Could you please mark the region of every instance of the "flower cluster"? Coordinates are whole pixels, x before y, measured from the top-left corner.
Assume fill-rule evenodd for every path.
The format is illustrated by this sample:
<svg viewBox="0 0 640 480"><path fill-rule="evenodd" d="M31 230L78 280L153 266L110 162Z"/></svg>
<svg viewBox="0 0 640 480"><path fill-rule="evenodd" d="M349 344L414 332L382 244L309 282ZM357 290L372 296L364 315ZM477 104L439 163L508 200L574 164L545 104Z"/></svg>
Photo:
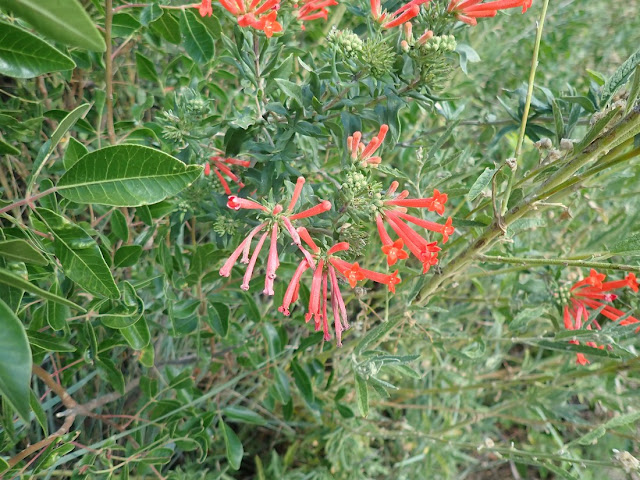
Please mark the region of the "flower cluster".
<svg viewBox="0 0 640 480"><path fill-rule="evenodd" d="M622 325L628 325L640 322L640 319L630 316L610 305L618 296L611 291L629 287L633 292L639 292L638 283L635 275L631 273L621 280L604 282L606 276L591 268L590 275L574 284L571 288L563 312L564 325L567 330L592 329L591 324L597 329L601 328L596 320L589 322L589 309L597 311L605 317ZM584 365L589 363L583 353L577 353L577 363ZM587 342L587 346L601 349L605 346L599 346L592 342ZM580 344L576 339L569 342L576 345Z"/></svg>
<svg viewBox="0 0 640 480"><path fill-rule="evenodd" d="M382 28L387 29L399 26L419 15L420 11L420 5L428 3L431 0L413 0L404 5L391 14L383 10L382 12L380 0L370 0L372 16L379 24L380 22Z"/></svg>
<svg viewBox="0 0 640 480"><path fill-rule="evenodd" d="M482 3L483 0L451 0L448 7L448 12L454 14L457 19L474 27L477 23L477 18L486 17L492 17L496 16L498 10L501 10L522 7L522 13L525 13L531 6L534 0L498 0Z"/></svg>
<svg viewBox="0 0 640 480"><path fill-rule="evenodd" d="M381 194L372 203L371 210L375 212L376 226L382 245L382 251L387 258L388 265L393 265L399 260L408 258L408 253L403 250L405 246L423 264L423 274L438 262L438 253L441 249L436 241L431 241L421 235L407 223L411 223L432 232L442 235L442 244L446 243L455 230L450 217L442 224L420 218L406 212L411 208L422 208L443 216L448 198L447 194L434 189L432 196L427 198L408 198L409 192L405 190L396 195L399 185L398 181L393 181L383 198ZM388 131L388 125L382 124L379 132L366 146L361 142L362 133L358 131L347 138L347 149L353 162L361 168L380 164L381 158L373 155L380 147ZM391 228L398 238L393 240L386 229L385 224Z"/></svg>
<svg viewBox="0 0 640 480"><path fill-rule="evenodd" d="M242 27L251 27L255 29L264 31L267 37L272 37L274 33L282 32L282 26L277 20L277 11L280 6L280 0L220 0L220 4L229 12L237 18L238 24ZM212 16L212 10L211 0L202 0L202 2L198 7L201 16Z"/></svg>
<svg viewBox="0 0 640 480"><path fill-rule="evenodd" d="M226 158L219 156L210 156L210 162L205 163L204 174L205 176L209 176L213 172L218 178L226 194L231 195L231 190L226 179L222 176L225 175L238 185L238 189L244 188L244 183L239 178L227 165L233 165L245 167L249 167L251 162L250 161L240 160L233 158Z"/></svg>
<svg viewBox="0 0 640 480"><path fill-rule="evenodd" d="M300 0L301 7L298 3L293 7L297 9L297 17L300 22L310 21L322 18L322 19L326 20L328 15L327 7L338 5L337 0ZM305 29L304 24L301 29Z"/></svg>

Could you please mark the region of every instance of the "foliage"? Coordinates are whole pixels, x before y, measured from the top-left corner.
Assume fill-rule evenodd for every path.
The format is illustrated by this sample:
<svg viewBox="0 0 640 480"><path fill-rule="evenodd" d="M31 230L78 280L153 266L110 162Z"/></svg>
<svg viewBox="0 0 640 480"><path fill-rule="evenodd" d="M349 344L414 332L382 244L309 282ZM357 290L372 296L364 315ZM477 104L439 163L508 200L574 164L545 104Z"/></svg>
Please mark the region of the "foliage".
<svg viewBox="0 0 640 480"><path fill-rule="evenodd" d="M565 2L353 1L169 2L0 0L0 226L0 478L256 478L260 479L465 478L634 478L638 475L637 340L640 237L637 178L640 149L640 54L631 40L640 27L634 2L615 7L624 21L613 20L610 6L582 0Z"/></svg>

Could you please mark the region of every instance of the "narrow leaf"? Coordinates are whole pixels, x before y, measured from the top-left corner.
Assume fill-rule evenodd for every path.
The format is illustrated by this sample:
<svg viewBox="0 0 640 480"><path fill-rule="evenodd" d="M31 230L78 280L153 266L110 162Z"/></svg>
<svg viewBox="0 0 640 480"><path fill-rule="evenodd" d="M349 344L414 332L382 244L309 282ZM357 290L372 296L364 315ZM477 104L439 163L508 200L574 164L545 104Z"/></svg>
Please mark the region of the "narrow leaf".
<svg viewBox="0 0 640 480"><path fill-rule="evenodd" d="M0 393L16 411L25 422L29 423L30 410L29 406L32 360L30 347L24 327L22 323L15 314L1 298L0 300L0 328L2 332L0 336Z"/></svg>
<svg viewBox="0 0 640 480"><path fill-rule="evenodd" d="M475 200L490 183L495 171L492 169L487 167L480 175L476 180L470 189L466 197L471 201Z"/></svg>
<svg viewBox="0 0 640 480"><path fill-rule="evenodd" d="M86 310L80 306L64 298L42 289L34 285L25 279L8 270L0 268L0 283L29 292L40 297L65 305L85 313Z"/></svg>
<svg viewBox="0 0 640 480"><path fill-rule="evenodd" d="M363 417L367 417L369 412L369 405L367 384L365 380L360 376L356 374L355 379L357 399L359 410Z"/></svg>
<svg viewBox="0 0 640 480"><path fill-rule="evenodd" d="M237 470L240 468L244 451L241 441L232 429L224 423L224 422L221 418L219 425L222 432L226 450L226 457L232 469Z"/></svg>

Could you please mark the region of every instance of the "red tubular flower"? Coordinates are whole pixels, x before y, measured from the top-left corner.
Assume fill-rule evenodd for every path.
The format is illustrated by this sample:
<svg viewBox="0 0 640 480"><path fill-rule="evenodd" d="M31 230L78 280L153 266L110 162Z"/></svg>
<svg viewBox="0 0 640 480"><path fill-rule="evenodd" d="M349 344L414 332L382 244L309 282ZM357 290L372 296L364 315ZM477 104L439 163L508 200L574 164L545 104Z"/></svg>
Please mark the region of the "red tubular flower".
<svg viewBox="0 0 640 480"><path fill-rule="evenodd" d="M450 217L442 224L422 219L406 213L407 208L423 208L443 215L448 196L435 189L432 197L415 199L408 198L409 192L405 190L395 196L399 183L394 180L387 193L388 199L383 202L383 206L376 218L377 230L383 245L382 249L389 265L395 264L397 260L407 258L408 254L402 250L404 246L423 264L423 273L428 272L431 266L437 264L439 248L436 242L432 242L423 237L405 222L409 222L431 231L442 234L444 244L455 231ZM385 221L399 237L397 241L392 240L385 228Z"/></svg>
<svg viewBox="0 0 640 480"><path fill-rule="evenodd" d="M221 5L228 11L238 19L238 24L242 27L250 27L264 31L267 37L271 37L275 33L282 31L282 26L277 20L277 11L280 6L280 0L240 0L220 0Z"/></svg>
<svg viewBox="0 0 640 480"><path fill-rule="evenodd" d="M447 10L455 15L458 20L473 26L477 24L477 18L486 17L494 17L498 10L511 9L511 8L522 7L522 13L524 13L531 7L533 0L498 0L482 3L482 0L451 0Z"/></svg>
<svg viewBox="0 0 640 480"><path fill-rule="evenodd" d="M372 138L369 144L365 146L361 141L362 133L358 131L347 138L347 148L353 161L360 161L361 166L374 165L379 164L382 158L378 157L371 157L378 149L384 140L389 128L385 123L380 128L378 135Z"/></svg>
<svg viewBox="0 0 640 480"><path fill-rule="evenodd" d="M564 326L568 330L579 330L587 323L590 314L588 310L599 311L602 316L623 326L638 323L640 320L632 316L628 316L622 311L602 301L611 302L618 298L616 294L607 292L628 287L634 292L638 292L638 285L635 275L631 273L623 280L604 282L606 275L598 273L595 269L591 269L589 276L575 283L570 290L570 305L565 305L563 309ZM583 354L577 353L577 363L584 365L590 363ZM601 349L605 346L599 346L592 342L587 342L587 346ZM596 320L586 326L590 331L592 323L599 330L600 326ZM569 342L578 345L577 339ZM636 332L640 331L639 327Z"/></svg>
<svg viewBox="0 0 640 480"><path fill-rule="evenodd" d="M201 17L210 16L213 14L211 0L202 0L201 4L199 5L195 5L199 10Z"/></svg>
<svg viewBox="0 0 640 480"><path fill-rule="evenodd" d="M302 5L297 12L297 17L300 22L310 21L321 18L325 20L327 19L328 13L327 7L338 5L337 0L301 0ZM305 29L304 24L301 29Z"/></svg>
<svg viewBox="0 0 640 480"><path fill-rule="evenodd" d="M311 208L294 215L291 214L299 198L305 179L301 176L297 181L295 189L286 211L278 204L270 209L255 201L230 195L227 204L229 208L236 210L242 209L259 210L268 214L271 218L254 229L243 241L224 264L220 271L220 275L229 277L234 264L235 264L242 253L242 263L247 263L248 267L243 278L242 289L247 290L254 271L257 259L269 232L263 234L258 243L250 259L249 256L253 237L267 225L270 233L269 253L267 259L265 285L263 293L267 295L274 295L274 284L279 263L279 257L277 247L279 231L285 230L303 255L309 267L315 268L315 262L313 256L302 246L301 235L302 233L307 244L311 243L313 251L317 252L318 248L313 242L304 228L296 229L292 221L317 215L331 209L331 202L323 201ZM297 289L290 293L289 302L294 301L297 296ZM338 244L333 248L339 248L344 244Z"/></svg>
<svg viewBox="0 0 640 480"><path fill-rule="evenodd" d="M325 340L330 340L329 324L327 311L330 300L334 318L334 329L338 346L342 345L341 338L342 332L349 328L346 309L340 290L336 269L354 288L359 280L369 279L384 284L393 292L400 281L395 271L391 276L360 268L357 263L350 263L334 255L339 252L348 250L350 245L346 242L340 242L329 248L323 256L320 250L310 236L305 228L299 227L298 232L299 236L310 248L317 263L314 267L305 259L300 262L287 288L279 311L288 317L292 303L296 301L300 282L302 275L307 269L312 268L313 274L308 309L304 319L309 322L313 317L316 331L323 330ZM329 301L329 285L330 284L331 298Z"/></svg>
<svg viewBox="0 0 640 480"><path fill-rule="evenodd" d="M412 0L391 14L381 10L380 0L370 0L372 15L377 22L381 23L382 28L392 28L401 25L415 17L420 13L420 5L428 3L431 0Z"/></svg>
<svg viewBox="0 0 640 480"><path fill-rule="evenodd" d="M250 162L231 158L226 158L219 156L210 156L210 162L205 163L204 175L209 176L213 172L217 176L227 195L231 195L231 190L226 180L221 174L225 175L238 185L238 190L244 187L244 183L239 178L227 165L236 165L246 167L250 167Z"/></svg>

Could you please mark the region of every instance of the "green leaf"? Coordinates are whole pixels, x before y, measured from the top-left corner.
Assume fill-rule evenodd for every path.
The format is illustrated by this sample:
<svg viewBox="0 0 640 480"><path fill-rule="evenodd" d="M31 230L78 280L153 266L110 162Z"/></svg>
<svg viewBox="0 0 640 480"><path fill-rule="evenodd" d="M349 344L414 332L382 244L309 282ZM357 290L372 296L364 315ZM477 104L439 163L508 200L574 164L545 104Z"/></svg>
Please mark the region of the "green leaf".
<svg viewBox="0 0 640 480"><path fill-rule="evenodd" d="M11 145L4 141L4 140L0 139L0 155L7 154L13 155L17 155L20 154L20 150Z"/></svg>
<svg viewBox="0 0 640 480"><path fill-rule="evenodd" d="M241 442L235 433L230 427L226 425L222 419L220 419L219 426L222 432L226 450L226 457L232 469L237 470L240 468L244 451L243 452L243 447Z"/></svg>
<svg viewBox="0 0 640 480"><path fill-rule="evenodd" d="M284 79L276 78L275 80L278 85L283 92L288 97L294 98L300 106L303 106L302 92L302 88L297 84Z"/></svg>
<svg viewBox="0 0 640 480"><path fill-rule="evenodd" d="M457 43L455 51L459 56L460 67L465 74L468 74L467 67L468 62L475 63L479 62L481 60L477 52L470 46L466 44L462 43Z"/></svg>
<svg viewBox="0 0 640 480"><path fill-rule="evenodd" d="M0 298L0 329L2 333L0 337L0 393L28 425L29 421L30 411L29 407L32 360L28 339L23 324L4 301Z"/></svg>
<svg viewBox="0 0 640 480"><path fill-rule="evenodd" d="M206 320L210 327L223 338L227 336L229 328L229 309L226 305L219 303L215 303L208 306Z"/></svg>
<svg viewBox="0 0 640 480"><path fill-rule="evenodd" d="M149 345L150 341L150 333L149 328L144 316L141 316L136 323L126 328L120 329L120 332L133 350L142 350L149 346L151 352L147 352L146 357L144 361L151 361L151 365L143 362L143 358L141 356L141 361L144 365L149 367L153 365L153 358L149 359L150 356L153 357L153 346Z"/></svg>
<svg viewBox="0 0 640 480"><path fill-rule="evenodd" d="M77 349L72 345L60 337L53 336L49 334L31 330L30 329L27 333L30 344L40 348L48 352L73 352Z"/></svg>
<svg viewBox="0 0 640 480"><path fill-rule="evenodd" d="M0 268L0 283L26 291L43 298L49 300L65 305L80 311L84 312L87 310L64 298L42 289L34 285L25 279L8 270Z"/></svg>
<svg viewBox="0 0 640 480"><path fill-rule="evenodd" d="M0 0L0 7L8 10L30 23L38 33L48 37L59 43L93 51L102 52L106 51L106 45L102 35L97 28L78 0L48 0L44 2L40 0Z"/></svg>
<svg viewBox="0 0 640 480"><path fill-rule="evenodd" d="M182 34L184 47L188 54L195 62L205 64L214 58L214 42L206 27L199 21L194 13L187 10L183 10L180 20L180 30Z"/></svg>
<svg viewBox="0 0 640 480"><path fill-rule="evenodd" d="M640 49L639 49L631 55L616 71L607 81L603 87L601 93L601 102L603 106L608 103L616 92L626 81L640 63Z"/></svg>
<svg viewBox="0 0 640 480"><path fill-rule="evenodd" d="M119 298L120 294L110 271L97 244L82 228L65 218L47 209L38 208L37 212L41 217L54 237L54 247L56 256L60 261L66 276L88 292L101 297Z"/></svg>
<svg viewBox="0 0 640 480"><path fill-rule="evenodd" d="M62 330L67 326L67 320L71 315L67 306L49 300L47 301L45 315L48 323L52 329L57 331ZM56 295L60 296L62 292L59 284L56 280L51 288L51 292Z"/></svg>
<svg viewBox="0 0 640 480"><path fill-rule="evenodd" d="M135 289L131 283L124 281L120 287L122 294L122 301L117 303L115 307L100 317L102 323L109 328L118 329L126 328L131 326L138 321L144 310L144 303L137 293Z"/></svg>
<svg viewBox="0 0 640 480"><path fill-rule="evenodd" d="M76 138L71 137L70 139L63 158L63 163L65 170L69 170L78 160L88 153L87 149L82 143L75 139Z"/></svg>
<svg viewBox="0 0 640 480"><path fill-rule="evenodd" d="M0 255L10 260L44 266L48 265L47 259L34 247L25 240L21 239L10 239L12 240L0 241Z"/></svg>
<svg viewBox="0 0 640 480"><path fill-rule="evenodd" d="M149 80L158 83L160 83L154 64L146 57L138 52L136 52L136 65L139 77L143 79Z"/></svg>
<svg viewBox="0 0 640 480"><path fill-rule="evenodd" d="M529 322L533 320L538 318L546 312L546 306L538 306L538 307L522 309L513 319L509 324L509 329L515 331L525 330Z"/></svg>
<svg viewBox="0 0 640 480"><path fill-rule="evenodd" d="M468 200L472 201L476 199L489 184L496 170L487 167L480 175L476 180L470 189L467 195Z"/></svg>
<svg viewBox="0 0 640 480"><path fill-rule="evenodd" d="M229 420L251 424L256 425L266 425L266 420L260 415L252 410L244 407L238 406L231 406L223 409L222 414Z"/></svg>
<svg viewBox="0 0 640 480"><path fill-rule="evenodd" d="M58 191L63 197L78 203L94 203L115 206L138 206L156 203L181 191L199 177L203 167L194 165L187 166L177 159L163 152L144 146L123 144L96 150L84 156L68 171L61 177L57 185Z"/></svg>
<svg viewBox="0 0 640 480"><path fill-rule="evenodd" d="M73 60L37 37L22 29L6 23L0 22L0 74L16 78L32 78L47 73L74 69L76 65Z"/></svg>
<svg viewBox="0 0 640 480"><path fill-rule="evenodd" d="M368 332L360 341L355 351L356 355L361 355L364 350L370 345L377 342L383 338L386 334L398 324L402 319L400 316L395 319L391 320L382 323Z"/></svg>
<svg viewBox="0 0 640 480"><path fill-rule="evenodd" d="M30 391L30 396L29 401L30 407L34 414L43 431L45 436L48 435L48 424L46 415L38 399L32 391ZM0 466L0 472L2 471Z"/></svg>
<svg viewBox="0 0 640 480"><path fill-rule="evenodd" d="M355 379L357 399L359 410L362 416L367 418L369 411L368 388L365 380L361 376L356 374Z"/></svg>
<svg viewBox="0 0 640 480"><path fill-rule="evenodd" d="M306 402L310 404L313 403L314 397L311 381L305 370L300 366L298 362L294 359L291 363L291 368L294 380L298 388L302 394Z"/></svg>
<svg viewBox="0 0 640 480"><path fill-rule="evenodd" d="M113 234L119 239L123 241L123 242L127 242L129 238L129 232L126 217L121 211L116 209L112 213L110 219L110 223Z"/></svg>
<svg viewBox="0 0 640 480"><path fill-rule="evenodd" d="M640 232L637 232L630 235L616 243L610 248L610 253L619 255L630 256L640 256Z"/></svg>
<svg viewBox="0 0 640 480"><path fill-rule="evenodd" d="M181 42L180 27L178 22L170 12L166 11L156 20L150 23L151 29L169 42L177 45Z"/></svg>
<svg viewBox="0 0 640 480"><path fill-rule="evenodd" d="M100 357L96 359L97 365L106 376L108 381L114 389L120 393L120 394L124 394L125 384L124 377L121 371L115 364L113 361L105 357Z"/></svg>
<svg viewBox="0 0 640 480"><path fill-rule="evenodd" d="M129 267L135 265L139 259L142 253L142 246L138 245L125 245L117 250L114 256L114 267Z"/></svg>

